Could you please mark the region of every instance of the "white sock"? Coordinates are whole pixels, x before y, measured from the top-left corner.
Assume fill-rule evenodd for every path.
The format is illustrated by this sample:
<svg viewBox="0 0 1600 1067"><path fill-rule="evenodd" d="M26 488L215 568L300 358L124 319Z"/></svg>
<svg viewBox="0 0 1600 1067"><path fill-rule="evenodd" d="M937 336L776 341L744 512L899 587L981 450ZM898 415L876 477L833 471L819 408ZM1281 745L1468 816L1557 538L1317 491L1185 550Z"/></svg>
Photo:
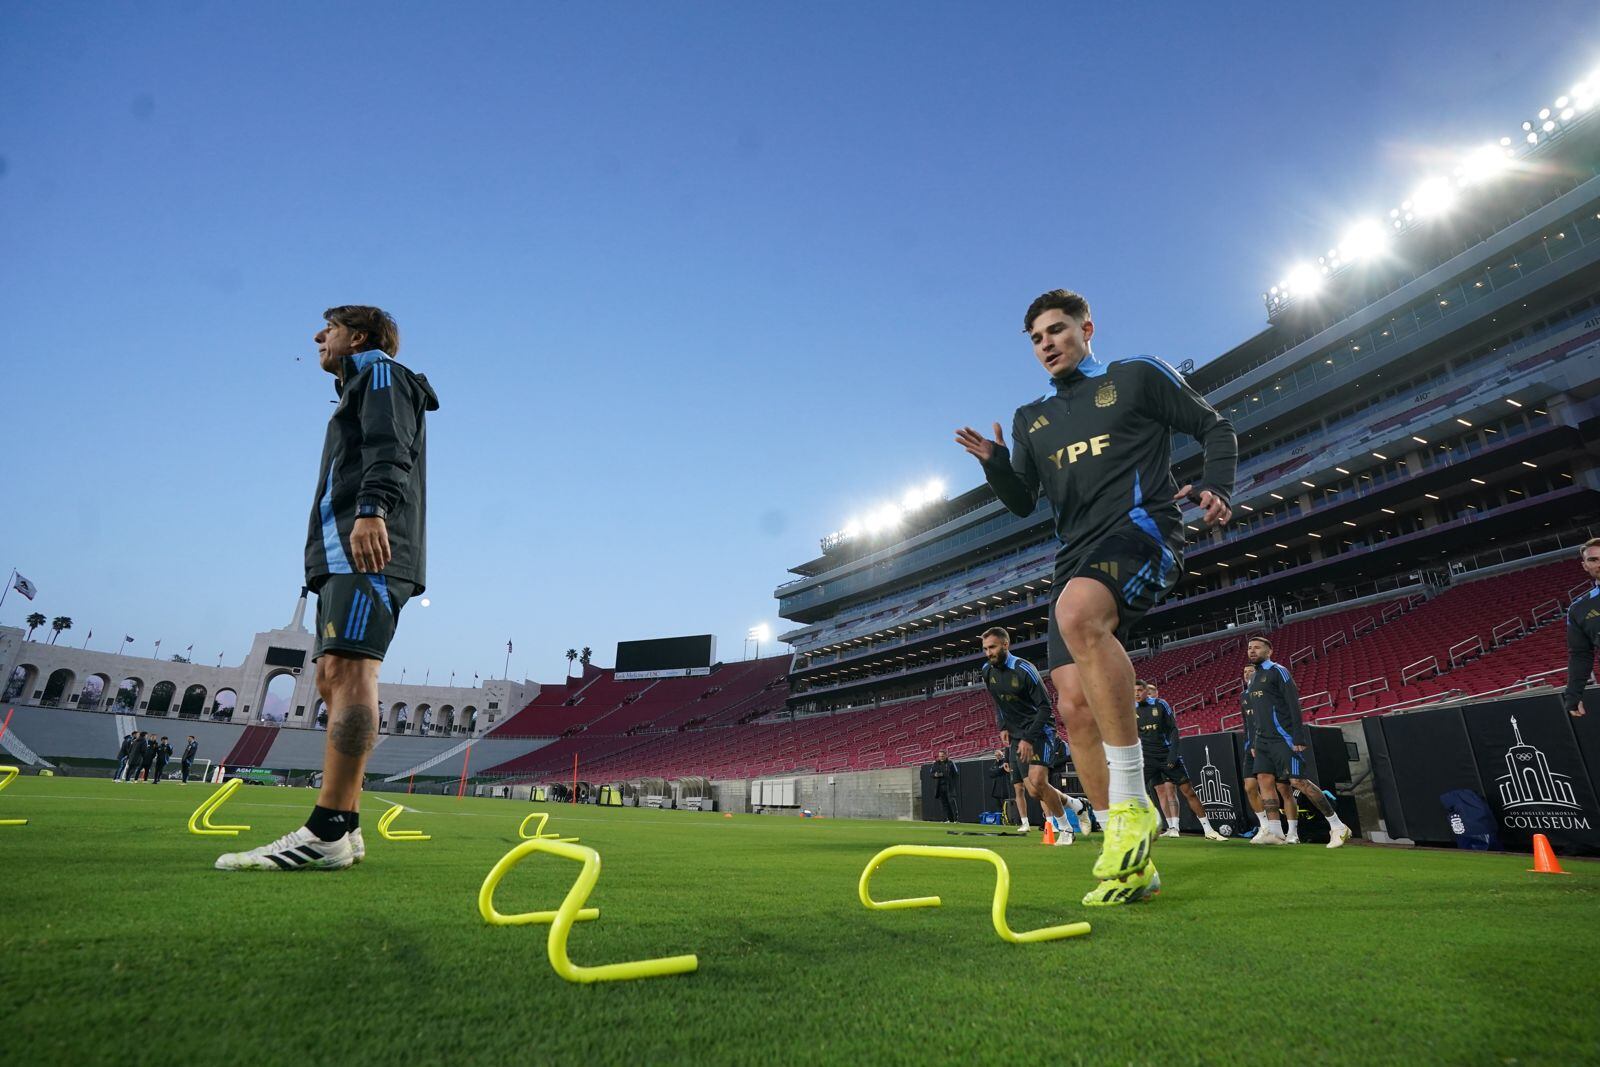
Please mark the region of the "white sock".
<svg viewBox="0 0 1600 1067"><path fill-rule="evenodd" d="M1335 812L1328 817L1328 822L1330 829L1336 833L1341 831L1346 828L1342 821Z"/></svg>
<svg viewBox="0 0 1600 1067"><path fill-rule="evenodd" d="M1297 836L1297 817L1287 817L1288 836Z"/></svg>
<svg viewBox="0 0 1600 1067"><path fill-rule="evenodd" d="M1110 772L1109 793L1109 805L1114 806L1120 803L1131 802L1139 806L1149 807L1149 798L1144 787L1143 772L1144 761L1140 744L1136 742L1130 745L1120 746L1108 744L1103 745Z"/></svg>
<svg viewBox="0 0 1600 1067"><path fill-rule="evenodd" d="M1084 804L1075 797L1064 793L1061 794L1064 804L1075 814L1081 813L1084 809Z"/></svg>
<svg viewBox="0 0 1600 1067"><path fill-rule="evenodd" d="M1179 818L1174 816L1169 816L1166 821L1169 829L1177 830L1179 826Z"/></svg>
<svg viewBox="0 0 1600 1067"><path fill-rule="evenodd" d="M1207 816L1200 819L1200 824L1202 828L1203 832L1212 832L1212 827Z"/></svg>
<svg viewBox="0 0 1600 1067"><path fill-rule="evenodd" d="M1071 833L1071 826L1064 815L1059 817L1053 816L1050 817L1055 827L1057 833Z"/></svg>
<svg viewBox="0 0 1600 1067"><path fill-rule="evenodd" d="M1106 810L1095 810L1093 813L1097 823L1103 828L1109 819L1109 812Z"/></svg>

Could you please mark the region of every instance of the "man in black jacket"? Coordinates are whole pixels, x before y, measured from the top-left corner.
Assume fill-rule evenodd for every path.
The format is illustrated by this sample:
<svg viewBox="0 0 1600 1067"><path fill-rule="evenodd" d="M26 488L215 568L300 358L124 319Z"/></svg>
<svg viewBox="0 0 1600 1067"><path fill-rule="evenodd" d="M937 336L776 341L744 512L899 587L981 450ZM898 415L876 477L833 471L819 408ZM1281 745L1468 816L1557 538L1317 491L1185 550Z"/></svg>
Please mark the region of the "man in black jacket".
<svg viewBox="0 0 1600 1067"><path fill-rule="evenodd" d="M1003 807L1011 792L1010 769L1004 749L995 749L994 760L988 771L991 799L996 803L996 810L1003 811Z"/></svg>
<svg viewBox="0 0 1600 1067"><path fill-rule="evenodd" d="M154 761L156 749L156 736L151 732L142 732L141 738L137 752L137 766L134 776L135 781L140 780L141 775L146 781Z"/></svg>
<svg viewBox="0 0 1600 1067"><path fill-rule="evenodd" d="M198 743L194 735L189 735L186 746L181 757L181 774L183 783L188 783L191 768L197 753Z"/></svg>
<svg viewBox="0 0 1600 1067"><path fill-rule="evenodd" d="M944 750L940 750L933 765L932 774L935 785L935 794L942 804L946 822L953 823L959 819L954 797L955 792L959 787L958 770Z"/></svg>
<svg viewBox="0 0 1600 1067"><path fill-rule="evenodd" d="M151 779L151 783L159 783L164 772L165 767L170 760L173 750L167 736L163 735L156 746L153 755L154 767Z"/></svg>
<svg viewBox="0 0 1600 1067"><path fill-rule="evenodd" d="M1048 633L1049 665L1074 753L1074 766L1106 835L1093 872L1100 884L1082 900L1087 906L1118 905L1146 899L1160 890L1151 855L1160 820L1145 791L1142 755L1134 716L1133 667L1120 639L1175 587L1181 572L1186 530L1177 501L1188 499L1199 506L1204 526L1227 524L1237 464L1237 441L1231 426L1168 365L1147 355L1101 362L1089 350L1095 327L1085 297L1058 289L1034 299L1023 320L1035 357L1052 380L1053 393L1016 409L1011 451L997 422L992 440L965 426L955 440L981 463L986 479L1008 511L1029 517L1042 492L1053 510L1058 541ZM1205 460L1198 485L1176 486L1171 474L1172 433L1185 432L1201 443Z"/></svg>
<svg viewBox="0 0 1600 1067"><path fill-rule="evenodd" d="M1569 657L1566 688L1563 693L1563 706L1572 717L1582 717L1587 713L1582 701L1583 694L1593 672L1596 646L1600 646L1600 538L1591 538L1580 548L1580 561L1587 577L1596 585L1572 602L1567 613L1566 634Z"/></svg>
<svg viewBox="0 0 1600 1067"><path fill-rule="evenodd" d="M128 766L131 752L132 752L135 734L131 732L124 736L117 754L118 764L114 777L116 781L124 780L124 775Z"/></svg>
<svg viewBox="0 0 1600 1067"><path fill-rule="evenodd" d="M391 315L376 307L351 305L328 309L316 338L321 368L333 376L337 404L328 425L310 516L305 555L306 583L318 596L316 639L317 688L329 711L322 787L307 824L272 843L247 852L225 854L215 862L218 869L302 870L347 868L365 856L359 829L359 806L365 763L378 735L378 670L391 642L403 605L425 588L425 414L439 408L437 396L425 378L396 361L400 333Z"/></svg>
<svg viewBox="0 0 1600 1067"><path fill-rule="evenodd" d="M1264 636L1254 636L1246 643L1246 656L1257 669L1245 694L1253 732L1250 741L1253 766L1267 819L1264 829L1252 839L1252 844L1298 844L1297 809L1291 794L1283 809L1288 828L1287 836L1277 832L1276 813L1282 783L1289 783L1296 789L1327 819L1331 833L1328 848L1339 848L1352 836L1312 776L1315 768L1308 726L1304 723L1297 689L1287 668L1271 659L1273 643Z"/></svg>

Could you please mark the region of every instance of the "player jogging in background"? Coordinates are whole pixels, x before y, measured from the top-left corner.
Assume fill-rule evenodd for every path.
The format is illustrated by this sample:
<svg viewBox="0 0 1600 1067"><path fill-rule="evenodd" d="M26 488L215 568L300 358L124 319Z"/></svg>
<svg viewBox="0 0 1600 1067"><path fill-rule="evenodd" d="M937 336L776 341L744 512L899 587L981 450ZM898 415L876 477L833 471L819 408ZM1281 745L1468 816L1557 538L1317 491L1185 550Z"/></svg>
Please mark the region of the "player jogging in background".
<svg viewBox="0 0 1600 1067"><path fill-rule="evenodd" d="M1051 822L1056 833L1055 845L1073 844L1073 828L1065 813L1079 803L1057 790L1048 780L1049 768L1055 745L1061 744L1054 728L1054 710L1038 670L1029 662L1011 654L1009 632L998 626L983 632L982 645L986 660L981 670L985 686L994 702L1001 742L1008 752L1013 782L1024 785L1028 794L1038 799L1046 819ZM1021 807L1022 819L1026 819L1026 804Z"/></svg>
<svg viewBox="0 0 1600 1067"><path fill-rule="evenodd" d="M393 319L378 307L340 306L324 312L325 325L315 336L321 368L333 376L337 403L329 422L311 510L305 557L306 584L318 594L315 647L317 689L328 710L322 787L306 825L263 847L219 857L217 869L294 870L347 868L365 856L358 822L365 763L376 740L378 725L378 672L405 602L423 591L425 578L425 413L439 409L437 397L427 380L396 361L400 335Z"/></svg>
<svg viewBox="0 0 1600 1067"><path fill-rule="evenodd" d="M1563 696L1563 705L1572 717L1582 717L1587 713L1582 698L1594 668L1595 650L1600 644L1600 538L1593 538L1585 542L1580 551L1580 559L1585 573L1595 585L1591 590L1573 602L1567 614L1568 680Z"/></svg>
<svg viewBox="0 0 1600 1067"><path fill-rule="evenodd" d="M1265 818L1253 766L1253 747L1252 742L1254 725L1249 706L1249 691L1256 669L1254 664L1247 663L1243 670L1243 688L1240 695L1243 747L1242 763L1240 771L1243 780L1248 808L1256 819L1259 826L1265 826ZM1256 827L1237 835L1241 839L1249 840L1258 832Z"/></svg>
<svg viewBox="0 0 1600 1067"><path fill-rule="evenodd" d="M1286 836L1278 830L1276 814L1280 783L1292 783L1328 821L1330 830L1329 848L1339 848L1352 836L1349 827L1342 822L1325 795L1310 776L1310 731L1303 721L1297 689L1287 668L1271 659L1272 645L1269 638L1258 636L1247 641L1246 654L1257 670L1251 685L1247 691L1254 728L1252 743L1258 787L1267 817L1265 829L1252 840L1252 844L1298 844L1297 811L1291 797L1283 812L1289 828Z"/></svg>
<svg viewBox="0 0 1600 1067"><path fill-rule="evenodd" d="M997 422L990 440L968 426L956 432L956 442L981 462L987 481L1007 508L1018 516L1031 516L1041 491L1052 507L1058 541L1048 633L1049 665L1074 755L1074 766L1105 833L1093 873L1099 884L1083 898L1086 906L1115 905L1146 899L1160 889L1151 850L1161 822L1145 791L1142 754L1134 713L1134 670L1120 639L1175 587L1181 573L1185 533L1178 502L1193 493L1208 527L1229 521L1238 445L1232 428L1168 364L1146 356L1102 362L1089 350L1095 330L1087 300L1075 293L1057 289L1034 299L1023 319L1036 358L1052 380L1052 393L1016 409L1010 450ZM1176 486L1171 475L1171 434L1187 432L1203 445L1204 464L1199 485Z"/></svg>
<svg viewBox="0 0 1600 1067"><path fill-rule="evenodd" d="M1158 798L1168 829L1162 836L1176 838L1180 836L1179 824L1178 793L1182 792L1186 802L1200 824L1206 839L1220 841L1227 840L1212 827L1204 808L1193 788L1179 749L1179 732L1171 706L1159 698L1159 689L1154 682L1142 681L1135 686L1138 699L1136 717L1143 755L1146 785Z"/></svg>

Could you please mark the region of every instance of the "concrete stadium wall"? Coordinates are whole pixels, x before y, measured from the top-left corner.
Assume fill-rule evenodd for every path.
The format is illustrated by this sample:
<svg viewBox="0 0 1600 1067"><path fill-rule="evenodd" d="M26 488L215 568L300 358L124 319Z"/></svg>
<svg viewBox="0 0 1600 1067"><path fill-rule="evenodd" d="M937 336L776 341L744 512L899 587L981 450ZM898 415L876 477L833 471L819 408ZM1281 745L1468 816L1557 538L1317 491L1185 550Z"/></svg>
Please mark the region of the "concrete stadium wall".
<svg viewBox="0 0 1600 1067"><path fill-rule="evenodd" d="M770 776L795 781L796 810L803 807L826 817L910 820L922 818L920 791L920 766L822 775ZM750 780L714 780L712 785L719 811L749 812ZM792 809L768 809L786 812Z"/></svg>

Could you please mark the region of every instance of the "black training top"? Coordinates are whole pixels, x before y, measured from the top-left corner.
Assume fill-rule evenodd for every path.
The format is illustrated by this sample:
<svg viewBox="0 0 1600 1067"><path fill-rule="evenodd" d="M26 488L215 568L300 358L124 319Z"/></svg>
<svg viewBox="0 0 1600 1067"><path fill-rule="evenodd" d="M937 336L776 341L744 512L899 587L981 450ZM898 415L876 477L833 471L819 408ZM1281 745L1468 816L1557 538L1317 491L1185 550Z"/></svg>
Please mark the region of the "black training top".
<svg viewBox="0 0 1600 1067"><path fill-rule="evenodd" d="M1174 758L1179 734L1173 711L1167 702L1158 698L1154 700L1142 700L1136 704L1136 718L1143 755L1146 762L1168 763Z"/></svg>
<svg viewBox="0 0 1600 1067"><path fill-rule="evenodd" d="M1259 663L1245 696L1247 719L1253 721L1254 732L1246 737L1249 742L1280 742L1293 746L1310 744L1309 730L1303 723L1298 691L1287 669L1277 662L1267 659Z"/></svg>
<svg viewBox="0 0 1600 1067"><path fill-rule="evenodd" d="M997 729L1009 732L1019 737L1038 737L1046 726L1053 725L1053 710L1049 695L1037 669L1029 662L1010 653L1000 667L996 667L986 659L982 668L983 680L996 707Z"/></svg>
<svg viewBox="0 0 1600 1067"><path fill-rule="evenodd" d="M424 376L415 373L377 350L348 356L334 386L339 399L328 424L310 519L305 554L306 581L315 589L327 575L355 573L350 556L350 534L360 514L383 514L392 557L381 575L416 584L413 596L425 589L426 445L424 414L439 409L438 398Z"/></svg>
<svg viewBox="0 0 1600 1067"><path fill-rule="evenodd" d="M1021 516L1031 515L1041 491L1053 509L1060 559L1087 548L1118 527L1132 524L1175 551L1185 542L1171 466L1171 435L1176 429L1194 436L1204 448L1204 466L1198 487L1229 501L1234 487L1238 451L1234 429L1166 363L1147 355L1103 363L1088 354L1074 371L1053 379L1055 392L1018 408L1013 419L1011 448L999 447L984 468L987 481L1008 509Z"/></svg>
<svg viewBox="0 0 1600 1067"><path fill-rule="evenodd" d="M1567 644L1569 653L1568 680L1563 696L1564 707L1569 712L1575 710L1592 673L1596 646L1600 646L1600 584L1573 602L1567 614Z"/></svg>

